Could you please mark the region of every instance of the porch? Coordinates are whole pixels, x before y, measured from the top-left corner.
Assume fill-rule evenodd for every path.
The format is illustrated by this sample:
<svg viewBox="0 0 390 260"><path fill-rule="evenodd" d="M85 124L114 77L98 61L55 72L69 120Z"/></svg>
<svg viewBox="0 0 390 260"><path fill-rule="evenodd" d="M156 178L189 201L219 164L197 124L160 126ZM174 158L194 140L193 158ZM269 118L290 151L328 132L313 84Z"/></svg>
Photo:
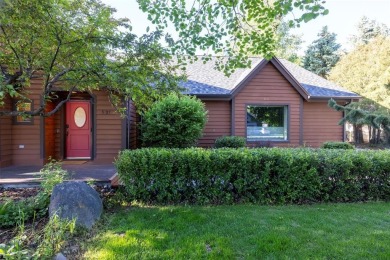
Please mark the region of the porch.
<svg viewBox="0 0 390 260"><path fill-rule="evenodd" d="M65 161L61 167L66 170L70 173L70 180L89 181L93 181L102 184L110 184L110 178L117 172L113 164L94 164L91 162L73 162L69 163ZM42 167L40 166L10 166L8 167L0 168L0 186L30 186L39 184L40 180L39 176L39 172Z"/></svg>

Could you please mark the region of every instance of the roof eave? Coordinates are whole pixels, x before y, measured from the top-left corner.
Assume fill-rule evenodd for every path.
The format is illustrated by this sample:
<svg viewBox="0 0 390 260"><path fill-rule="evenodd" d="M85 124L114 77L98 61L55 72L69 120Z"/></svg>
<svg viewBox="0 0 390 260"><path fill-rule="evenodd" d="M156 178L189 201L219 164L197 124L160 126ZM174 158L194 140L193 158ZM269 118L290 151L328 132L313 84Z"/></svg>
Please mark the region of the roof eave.
<svg viewBox="0 0 390 260"><path fill-rule="evenodd" d="M309 101L312 100L326 100L333 99L337 100L352 99L360 99L363 97L359 96L309 96Z"/></svg>
<svg viewBox="0 0 390 260"><path fill-rule="evenodd" d="M227 101L231 100L231 94L193 94L189 93L191 94L185 94L188 95L195 96L200 99L203 100L220 100Z"/></svg>

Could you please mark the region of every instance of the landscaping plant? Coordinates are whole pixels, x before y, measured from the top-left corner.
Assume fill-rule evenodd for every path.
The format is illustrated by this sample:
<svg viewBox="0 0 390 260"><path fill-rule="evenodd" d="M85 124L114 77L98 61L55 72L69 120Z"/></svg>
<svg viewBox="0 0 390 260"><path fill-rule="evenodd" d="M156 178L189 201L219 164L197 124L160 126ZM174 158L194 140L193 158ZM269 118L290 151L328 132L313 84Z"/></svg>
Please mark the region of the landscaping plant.
<svg viewBox="0 0 390 260"><path fill-rule="evenodd" d="M179 149L145 148L147 149L129 150L121 152L116 162L118 173L129 196L129 200L135 200L147 203L172 204L178 203L201 204L226 204L247 202L265 204L305 203L324 202L347 202L385 200L390 200L390 151L363 151L332 149L316 149L262 148L250 149L246 148L236 149L205 149L197 148Z"/></svg>
<svg viewBox="0 0 390 260"><path fill-rule="evenodd" d="M170 148L180 148L189 147L195 145L197 140L201 137L203 130L207 120L206 118L207 114L203 103L198 99L194 97L186 96L173 93L161 100L154 103L146 113L144 114L141 126L142 139L145 146L163 147Z"/></svg>
<svg viewBox="0 0 390 260"><path fill-rule="evenodd" d="M216 139L214 147L217 148L241 148L246 146L246 138L239 136L223 136Z"/></svg>
<svg viewBox="0 0 390 260"><path fill-rule="evenodd" d="M354 146L352 144L345 142L326 142L322 144L321 148L328 149L354 149Z"/></svg>

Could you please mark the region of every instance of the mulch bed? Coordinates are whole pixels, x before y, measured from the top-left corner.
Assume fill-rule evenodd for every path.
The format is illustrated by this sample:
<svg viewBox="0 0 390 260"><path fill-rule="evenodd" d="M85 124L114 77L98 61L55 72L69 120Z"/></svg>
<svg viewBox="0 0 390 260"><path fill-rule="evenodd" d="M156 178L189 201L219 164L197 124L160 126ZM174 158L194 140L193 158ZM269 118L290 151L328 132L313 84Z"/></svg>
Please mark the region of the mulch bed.
<svg viewBox="0 0 390 260"><path fill-rule="evenodd" d="M35 196L42 189L38 187L24 188L4 188L0 187L0 203L10 199L14 201L18 201L26 198Z"/></svg>
<svg viewBox="0 0 390 260"><path fill-rule="evenodd" d="M17 188L6 188L0 187L0 204L8 200L17 201L31 197L35 196L41 191L41 187ZM35 249L37 245L34 241L38 240L34 237L43 230L48 221L48 215L46 217L32 221L24 223L25 234L27 234L27 238L25 242L27 246L31 249ZM73 237L71 240L66 242L62 250L62 252L66 255L68 259L79 259L82 255L83 251L78 244L77 237ZM0 228L0 244L4 243L7 244L17 235L18 230L14 227L10 228ZM99 186L92 186L100 195L103 200L107 200L112 197L115 191L106 186L105 187Z"/></svg>

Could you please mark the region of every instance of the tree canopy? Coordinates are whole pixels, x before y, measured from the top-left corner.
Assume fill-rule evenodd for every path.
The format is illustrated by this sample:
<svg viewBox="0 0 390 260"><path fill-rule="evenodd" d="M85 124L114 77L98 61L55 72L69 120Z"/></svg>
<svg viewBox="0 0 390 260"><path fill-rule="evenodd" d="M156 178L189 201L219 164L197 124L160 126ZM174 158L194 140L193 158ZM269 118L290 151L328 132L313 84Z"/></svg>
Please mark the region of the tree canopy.
<svg viewBox="0 0 390 260"><path fill-rule="evenodd" d="M336 82L352 91L385 107L390 110L390 38L388 37L379 36L366 44L358 46L358 47L349 53L343 56L330 73L329 79Z"/></svg>
<svg viewBox="0 0 390 260"><path fill-rule="evenodd" d="M390 36L390 28L384 24L381 24L376 21L365 16L363 16L360 20L357 25L357 33L353 35L352 34L351 41L355 46L363 45L368 43L372 40L379 36Z"/></svg>
<svg viewBox="0 0 390 260"><path fill-rule="evenodd" d="M302 35L298 34L292 34L289 26L287 22L281 21L276 30L275 37L275 56L278 58L282 58L290 61L299 65L301 62L301 57L299 57L298 52L303 42Z"/></svg>
<svg viewBox="0 0 390 260"><path fill-rule="evenodd" d="M141 107L164 93L177 89L176 78L172 76L173 67L169 65L170 55L159 43L162 36L161 32L154 32L138 37L131 33L131 27L128 19L116 19L113 15L115 10L101 3L97 0L80 0L76 1L66 0L1 0L0 25L0 106L4 104L4 100L8 96L20 101L28 100L30 80L36 78L42 78L42 99L39 105L31 112L7 111L1 110L0 115L35 115L48 116L54 113L67 101L74 90L85 91L96 89L103 89L109 92L113 105L119 105L123 98L131 98ZM45 111L46 106L55 96L54 91L59 87L64 91L68 91L68 96L51 111Z"/></svg>
<svg viewBox="0 0 390 260"><path fill-rule="evenodd" d="M318 35L318 39L315 40L308 48L305 53L303 60L303 64L304 68L317 74L323 77L327 76L333 66L338 62L339 58L338 50L341 46L336 41L336 34L328 31L328 27L324 26Z"/></svg>
<svg viewBox="0 0 390 260"><path fill-rule="evenodd" d="M321 15L325 15L329 12L323 5L324 1L314 0L273 0L269 1L247 0L228 1L200 0L185 1L169 0L165 1L145 0L137 0L141 9L148 14L149 20L153 22L159 30L164 30L170 25L174 27L178 34L178 38L171 42L172 50L175 55L181 54L193 56L198 49L207 53L228 56L230 60L226 63L217 63L217 68L222 69L228 74L235 68L249 66L248 54L270 58L275 54L275 31L277 22L297 9L296 18L287 19L288 26L298 26L303 22L307 22ZM208 59L206 54L204 60Z"/></svg>

